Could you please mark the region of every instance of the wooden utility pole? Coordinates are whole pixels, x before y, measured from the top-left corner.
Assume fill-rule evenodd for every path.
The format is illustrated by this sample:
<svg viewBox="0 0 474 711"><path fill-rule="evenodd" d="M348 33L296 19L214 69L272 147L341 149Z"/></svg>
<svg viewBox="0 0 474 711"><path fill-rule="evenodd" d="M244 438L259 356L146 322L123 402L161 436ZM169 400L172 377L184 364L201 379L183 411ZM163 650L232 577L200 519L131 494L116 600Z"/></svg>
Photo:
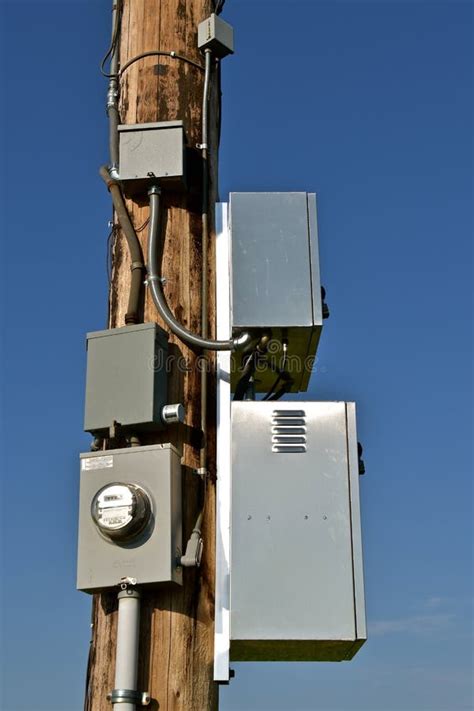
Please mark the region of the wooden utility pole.
<svg viewBox="0 0 474 711"><path fill-rule="evenodd" d="M192 469L199 467L200 433L200 373L196 366L200 353L194 352L172 335L169 342L174 364L169 378L170 402L182 402L186 410L186 425L170 429L162 436L151 437L142 443L170 441L183 450L183 537L184 547L196 520L204 493L206 502L203 525L204 552L200 569L184 569L184 587L168 586L142 591L140 656L138 689L151 693L153 711L207 711L218 707L218 689L213 680L214 596L215 559L215 381L213 355L205 354L210 366L208 420L208 480L206 488ZM189 147L200 143L203 87L203 72L192 65L171 57L150 56L133 63L120 80L120 120L127 124L183 119ZM166 279L165 292L170 307L180 322L196 333L201 333L201 202L199 179L194 183L191 175L190 191L186 193L163 191L165 217L163 231L163 273ZM203 58L197 47L197 26L215 9L213 0L124 0L120 44L120 66L145 51L177 52L203 65ZM94 711L110 711L111 705L106 696L114 687L114 660L117 614L117 592L106 592L93 598L93 634L89 672L89 707ZM130 280L130 260L124 236L117 227L113 250L113 266L110 296L110 328L123 326ZM210 163L210 207L213 216L216 192L218 121L217 69L213 69L211 90ZM128 200L127 207L146 256L147 229L148 206ZM215 300L214 237L212 233L209 242L209 335L215 337ZM146 292L143 317L145 322L155 321L163 326Z"/></svg>

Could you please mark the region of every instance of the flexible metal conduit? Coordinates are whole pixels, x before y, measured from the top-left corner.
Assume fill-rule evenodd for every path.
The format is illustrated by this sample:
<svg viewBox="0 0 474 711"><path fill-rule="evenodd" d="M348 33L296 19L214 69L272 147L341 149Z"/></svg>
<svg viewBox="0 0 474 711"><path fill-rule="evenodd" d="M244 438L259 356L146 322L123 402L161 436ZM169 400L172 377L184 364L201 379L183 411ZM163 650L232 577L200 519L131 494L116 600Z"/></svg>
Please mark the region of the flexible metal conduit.
<svg viewBox="0 0 474 711"><path fill-rule="evenodd" d="M106 166L102 166L99 171L110 192L117 218L125 236L131 256L131 284L130 288L127 312L125 316L125 324L134 324L140 322L139 313L140 298L144 272L145 268L142 250L134 228L125 205L119 183L111 176Z"/></svg>
<svg viewBox="0 0 474 711"><path fill-rule="evenodd" d="M250 340L249 334L245 333L234 339L221 341L203 338L191 332L179 323L171 312L166 301L162 288L162 278L157 258L160 235L161 211L161 192L159 186L154 186L149 190L150 206L150 214L148 248L148 272L147 283L156 309L171 331L183 341L196 348L219 351L224 350L236 350L245 346Z"/></svg>

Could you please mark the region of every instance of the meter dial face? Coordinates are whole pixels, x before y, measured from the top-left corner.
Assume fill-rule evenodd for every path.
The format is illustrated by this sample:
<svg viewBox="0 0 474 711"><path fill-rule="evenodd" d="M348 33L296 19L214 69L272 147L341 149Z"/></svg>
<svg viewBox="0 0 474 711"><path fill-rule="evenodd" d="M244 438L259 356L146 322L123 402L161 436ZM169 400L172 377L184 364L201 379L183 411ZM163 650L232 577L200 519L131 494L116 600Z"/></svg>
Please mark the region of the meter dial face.
<svg viewBox="0 0 474 711"><path fill-rule="evenodd" d="M128 539L141 533L148 523L151 515L151 503L148 494L136 484L113 483L107 485L98 491L93 500L91 510L93 520L101 532L111 539L118 540Z"/></svg>

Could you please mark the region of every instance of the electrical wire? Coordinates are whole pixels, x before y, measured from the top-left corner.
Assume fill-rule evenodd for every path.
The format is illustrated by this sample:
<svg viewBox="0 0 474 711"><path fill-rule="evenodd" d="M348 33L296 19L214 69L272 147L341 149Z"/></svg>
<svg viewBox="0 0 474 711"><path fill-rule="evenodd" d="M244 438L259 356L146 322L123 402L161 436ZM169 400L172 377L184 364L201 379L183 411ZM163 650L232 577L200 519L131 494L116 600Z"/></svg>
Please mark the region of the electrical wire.
<svg viewBox="0 0 474 711"><path fill-rule="evenodd" d="M291 380L290 376L285 372L285 368L288 360L288 342L284 340L282 344L283 350L283 359L280 367L278 370L278 375L270 390L267 393L263 399L265 401L274 399L273 396L278 386L283 378L286 382L289 378Z"/></svg>
<svg viewBox="0 0 474 711"><path fill-rule="evenodd" d="M123 197L118 181L112 178L107 167L101 166L99 173L107 186L111 195L118 222L125 237L130 252L131 262L131 272L132 272L127 312L125 316L125 324L140 323L140 302L143 280L143 274L145 270L142 249L129 215Z"/></svg>
<svg viewBox="0 0 474 711"><path fill-rule="evenodd" d="M278 400L285 394L289 392L293 383L293 381L290 377L276 392L269 397L265 398L266 401L274 401Z"/></svg>
<svg viewBox="0 0 474 711"><path fill-rule="evenodd" d="M247 393L251 379L255 371L257 358L257 352L255 350L245 358L242 371L242 375L237 383L234 393L233 400L236 401L242 401Z"/></svg>
<svg viewBox="0 0 474 711"><path fill-rule="evenodd" d="M108 235L107 240L106 268L107 272L108 286L110 288L112 276L112 255L116 237L118 232L118 225L114 224L111 229Z"/></svg>
<svg viewBox="0 0 474 711"><path fill-rule="evenodd" d="M154 56L166 56L171 58L180 60L204 72L205 68L197 62L185 56L172 51L164 51L154 50L150 51L144 52L128 60L121 68L119 72L119 76L122 77L125 71L126 71L136 62L147 57Z"/></svg>
<svg viewBox="0 0 474 711"><path fill-rule="evenodd" d="M135 227L135 232L138 233L142 232L148 225L150 220L150 217L147 217L140 227L136 228Z"/></svg>
<svg viewBox="0 0 474 711"><path fill-rule="evenodd" d="M215 3L215 14L219 15L222 11L225 3L225 0L217 0Z"/></svg>
<svg viewBox="0 0 474 711"><path fill-rule="evenodd" d="M107 59L113 55L119 38L121 19L123 7L123 0L117 0L117 4L113 7L114 19L111 42L109 47L100 64L100 71L103 76L110 79L118 75L114 73L107 73L105 70L105 66Z"/></svg>

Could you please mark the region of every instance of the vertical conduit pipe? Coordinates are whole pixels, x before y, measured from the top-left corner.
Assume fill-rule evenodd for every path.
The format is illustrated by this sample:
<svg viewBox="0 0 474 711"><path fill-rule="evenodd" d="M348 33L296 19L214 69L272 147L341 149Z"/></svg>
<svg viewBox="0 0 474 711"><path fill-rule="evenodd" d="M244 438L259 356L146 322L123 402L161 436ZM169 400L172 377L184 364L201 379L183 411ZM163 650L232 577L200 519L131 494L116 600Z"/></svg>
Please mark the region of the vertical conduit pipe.
<svg viewBox="0 0 474 711"><path fill-rule="evenodd" d="M118 593L118 612L115 681L115 691L137 691L139 632L140 606L140 593L135 589L128 588ZM132 702L113 703L113 711L136 711L136 704Z"/></svg>
<svg viewBox="0 0 474 711"><path fill-rule="evenodd" d="M209 106L211 71L212 53L210 49L205 49L205 72L202 111L202 264L201 287L201 330L203 339L208 337L208 253L209 231L209 151L208 147L209 139ZM201 476L207 476L207 386L208 382L207 373L207 362L202 362L201 367L200 385L201 397L200 409L201 413L201 428L203 440L200 452L200 464Z"/></svg>
<svg viewBox="0 0 474 711"><path fill-rule="evenodd" d="M111 51L109 79L106 108L109 121L109 137L110 169L112 177L118 178L119 164L119 141L118 126L120 122L118 107L119 86L118 81L119 59L120 28L121 14L121 4L120 0L113 0L112 21L112 30Z"/></svg>

